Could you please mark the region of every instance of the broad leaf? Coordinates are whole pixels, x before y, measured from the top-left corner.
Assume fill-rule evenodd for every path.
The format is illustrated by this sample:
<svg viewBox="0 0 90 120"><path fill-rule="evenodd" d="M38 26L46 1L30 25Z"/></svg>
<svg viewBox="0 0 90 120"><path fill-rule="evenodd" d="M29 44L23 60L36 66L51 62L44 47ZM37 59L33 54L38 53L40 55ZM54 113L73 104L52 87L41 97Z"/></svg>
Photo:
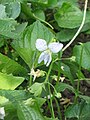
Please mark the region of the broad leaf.
<svg viewBox="0 0 90 120"><path fill-rule="evenodd" d="M73 118L71 119L76 118L78 118L75 120L89 120L90 118L90 114L89 116L90 112L89 114L90 108L90 104L88 104L81 102L83 103L81 103L74 105L71 106L67 109L65 114L67 118Z"/></svg>
<svg viewBox="0 0 90 120"><path fill-rule="evenodd" d="M57 4L57 0L48 0L48 5L51 7L55 7Z"/></svg>
<svg viewBox="0 0 90 120"><path fill-rule="evenodd" d="M19 103L18 106L18 112L17 110L19 120L45 120L39 112L39 111L36 110L36 109L29 107L22 103Z"/></svg>
<svg viewBox="0 0 90 120"><path fill-rule="evenodd" d="M55 87L58 92L62 92L66 89L68 89L75 93L75 89L71 86L65 83L58 83Z"/></svg>
<svg viewBox="0 0 90 120"><path fill-rule="evenodd" d="M13 75L9 75L1 73L0 74L0 89L4 89L9 90L7 89L13 90L19 86L24 80L24 78L22 77L14 77Z"/></svg>
<svg viewBox="0 0 90 120"><path fill-rule="evenodd" d="M19 39L21 33L25 28L27 25L27 23L19 24L13 19L9 18L5 19L1 19L0 22L0 35L2 35L6 37L8 37L14 39ZM21 32L20 30L19 33L16 32L17 28L20 28Z"/></svg>
<svg viewBox="0 0 90 120"><path fill-rule="evenodd" d="M9 101L7 100L9 99L4 98L6 97L0 96L0 106L1 106Z"/></svg>
<svg viewBox="0 0 90 120"><path fill-rule="evenodd" d="M9 101L16 105L17 102L28 99L29 98L33 96L28 92L23 90L0 90L0 96L4 96L5 98L9 99Z"/></svg>
<svg viewBox="0 0 90 120"><path fill-rule="evenodd" d="M75 62L76 60L75 56L73 56L72 55L71 60L68 60L64 61L66 60L63 61L65 65L66 64L68 66L73 77L73 79L71 79L73 83L73 80L77 78L78 77L78 71L79 67L77 63ZM81 79L84 78L85 78L83 73L81 72L83 71L80 71L80 75L79 76ZM67 69L67 73L68 75L68 71ZM74 69L73 70L73 68L74 68Z"/></svg>
<svg viewBox="0 0 90 120"><path fill-rule="evenodd" d="M6 12L9 18L13 18L16 19L19 15L21 11L21 7L19 2L12 2L6 5Z"/></svg>
<svg viewBox="0 0 90 120"><path fill-rule="evenodd" d="M61 31L56 34L57 39L62 42L66 42L71 40L75 34L77 30L75 29L71 30L73 29L63 29L65 30L62 29Z"/></svg>
<svg viewBox="0 0 90 120"><path fill-rule="evenodd" d="M39 9L38 9L34 10L35 17L36 16L41 19L45 21L45 15L43 11Z"/></svg>
<svg viewBox="0 0 90 120"><path fill-rule="evenodd" d="M0 5L0 19L6 18L7 14L6 16L5 7L5 6L1 4Z"/></svg>
<svg viewBox="0 0 90 120"><path fill-rule="evenodd" d="M61 1L58 0L58 5L59 9L62 5L62 4L66 2L71 4L75 6L78 6L78 0L59 0Z"/></svg>
<svg viewBox="0 0 90 120"><path fill-rule="evenodd" d="M30 88L30 92L35 94L33 95L35 96L40 96L41 93L43 88L45 87L43 83L37 83L37 82L33 84Z"/></svg>
<svg viewBox="0 0 90 120"><path fill-rule="evenodd" d="M88 96L82 95L80 95L78 96L86 101L86 103L90 103L90 97Z"/></svg>
<svg viewBox="0 0 90 120"><path fill-rule="evenodd" d="M18 2L23 2L28 0L0 0L0 3L6 4L5 3Z"/></svg>
<svg viewBox="0 0 90 120"><path fill-rule="evenodd" d="M68 3L63 3L62 7L59 9L55 15L55 19L60 27L67 28L74 28L79 27L82 21L83 15L83 14L79 8L75 6Z"/></svg>
<svg viewBox="0 0 90 120"><path fill-rule="evenodd" d="M13 75L17 75L24 76L27 72L27 70L23 67L13 60L12 60L6 56L0 53L0 72L3 72L8 74L12 73Z"/></svg>
<svg viewBox="0 0 90 120"><path fill-rule="evenodd" d="M90 71L90 42L85 42L87 43L83 43L82 45L76 45L73 50L73 56L77 57L76 58L76 61L79 65L80 63L80 58L81 60L81 66L86 69ZM82 53L81 54L81 52L82 52Z"/></svg>

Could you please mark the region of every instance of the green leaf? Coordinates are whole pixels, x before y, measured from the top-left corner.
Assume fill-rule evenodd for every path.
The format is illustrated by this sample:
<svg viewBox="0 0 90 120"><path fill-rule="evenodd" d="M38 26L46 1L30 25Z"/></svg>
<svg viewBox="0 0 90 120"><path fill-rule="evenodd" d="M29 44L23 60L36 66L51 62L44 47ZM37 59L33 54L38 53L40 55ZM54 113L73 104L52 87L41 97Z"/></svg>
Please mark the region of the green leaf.
<svg viewBox="0 0 90 120"><path fill-rule="evenodd" d="M10 3L6 5L6 12L9 18L11 18L16 19L19 15L21 11L21 6L19 2L10 2Z"/></svg>
<svg viewBox="0 0 90 120"><path fill-rule="evenodd" d="M55 87L57 91L57 92L61 92L65 90L66 89L68 89L75 93L75 89L71 86L65 83L58 83Z"/></svg>
<svg viewBox="0 0 90 120"><path fill-rule="evenodd" d="M41 19L45 21L45 15L43 11L39 9L38 9L34 10L35 17L36 16Z"/></svg>
<svg viewBox="0 0 90 120"><path fill-rule="evenodd" d="M82 58L81 65L84 69L86 69L90 71L90 42L86 42L86 43L81 44L83 45L76 45L73 49L73 56L77 57L76 58L76 61L79 65L80 63L80 55ZM82 57L81 55L81 50L82 52ZM82 47L83 47L84 48L82 48ZM82 50L83 49L83 52Z"/></svg>
<svg viewBox="0 0 90 120"><path fill-rule="evenodd" d="M0 35L2 35L6 37L8 37L14 39L19 39L21 33L25 28L27 24L28 23L18 24L14 19L8 18L6 19L1 19L0 22ZM17 27L21 27L22 28L20 32L18 33L16 33L16 31Z"/></svg>
<svg viewBox="0 0 90 120"><path fill-rule="evenodd" d="M36 48L35 43L38 38L44 39L48 42L50 41L55 37L51 31L45 26L41 23L41 22L37 21L35 22L26 29L23 34L21 39L17 40L15 40L12 44L13 48L17 51L21 58L25 61L27 65L31 68L33 64L35 59L34 57L35 57L36 52ZM36 63L38 62L36 61L34 62Z"/></svg>
<svg viewBox="0 0 90 120"><path fill-rule="evenodd" d="M7 14L6 16L5 7L5 6L1 4L0 5L0 19L5 18L6 18Z"/></svg>
<svg viewBox="0 0 90 120"><path fill-rule="evenodd" d="M77 120L89 120L90 118L90 114L89 116L90 112L89 114L90 108L90 104L88 104L81 102L83 103L76 104L71 106L67 109L65 114L67 118L77 118Z"/></svg>
<svg viewBox="0 0 90 120"><path fill-rule="evenodd" d="M62 29L61 31L56 34L57 39L61 42L66 42L71 40L75 34L77 30L75 29Z"/></svg>
<svg viewBox="0 0 90 120"><path fill-rule="evenodd" d="M0 72L3 72L8 74L12 73L14 75L18 75L22 76L26 75L27 71L26 69L13 60L12 60L6 56L0 53Z"/></svg>
<svg viewBox="0 0 90 120"><path fill-rule="evenodd" d="M71 78L73 78L72 80L69 76L70 81L71 79L73 83L75 78L76 79L78 75L78 71L79 67L77 63L75 62L76 60L75 56L72 56L70 59L71 60L68 60L64 61L66 60L63 61L64 63L65 64L69 67L71 74L73 77ZM79 76L81 79L86 77L84 75L82 72L82 71L80 71L80 75ZM73 58L74 57L75 60L74 61L72 60ZM67 70L67 75L68 73L68 68ZM74 69L73 70L73 68L74 68Z"/></svg>
<svg viewBox="0 0 90 120"><path fill-rule="evenodd" d="M58 64L59 63L56 63L54 64L52 69L56 71L58 70L58 67L60 71L63 75L64 74L65 77L68 77L71 82L73 82L74 77L73 76L69 66L67 64L61 63L61 65L63 68L63 69L59 68Z"/></svg>
<svg viewBox="0 0 90 120"><path fill-rule="evenodd" d="M0 37L0 47L4 46L4 38Z"/></svg>
<svg viewBox="0 0 90 120"><path fill-rule="evenodd" d="M22 77L16 77L12 75L8 75L6 74L0 73L0 89L2 89L9 90L7 89L13 90L19 86L24 80L24 78Z"/></svg>
<svg viewBox="0 0 90 120"><path fill-rule="evenodd" d="M70 4L71 3L63 3L62 7L59 9L55 15L55 19L60 27L67 28L74 28L79 27L82 21L83 15L83 14L79 8L75 6Z"/></svg>
<svg viewBox="0 0 90 120"><path fill-rule="evenodd" d="M23 90L0 90L0 96L4 96L6 98L10 100L8 101L10 101L14 104L16 105L17 102L28 99L29 98L33 96L30 94L31 93Z"/></svg>
<svg viewBox="0 0 90 120"><path fill-rule="evenodd" d="M88 96L82 95L80 95L78 96L86 101L86 103L90 103L90 97Z"/></svg>
<svg viewBox="0 0 90 120"><path fill-rule="evenodd" d="M78 0L62 0L58 1L58 5L59 9L62 5L62 4L66 2L71 4L75 6L80 6L78 4Z"/></svg>
<svg viewBox="0 0 90 120"><path fill-rule="evenodd" d="M45 87L43 83L37 83L37 82L33 84L30 88L30 92L35 94L34 95L34 96L38 96L42 94L41 93L44 87Z"/></svg>
<svg viewBox="0 0 90 120"><path fill-rule="evenodd" d="M39 111L36 110L36 109L29 107L22 103L20 103L18 104L18 108L17 112L19 120L45 120L39 112Z"/></svg>
<svg viewBox="0 0 90 120"><path fill-rule="evenodd" d="M5 36L8 37L13 38L17 38L17 34L16 34L13 32L11 31L15 30L15 25L16 27L17 23L15 20L11 19L1 19L0 22L0 34Z"/></svg>
<svg viewBox="0 0 90 120"><path fill-rule="evenodd" d="M28 0L0 0L0 3L7 4L5 3L9 4L8 3L10 4L12 2L23 2Z"/></svg>
<svg viewBox="0 0 90 120"><path fill-rule="evenodd" d="M48 0L48 5L51 7L55 7L57 4L57 0Z"/></svg>
<svg viewBox="0 0 90 120"><path fill-rule="evenodd" d="M7 100L9 99L4 98L6 97L0 96L0 106L1 106L9 101Z"/></svg>

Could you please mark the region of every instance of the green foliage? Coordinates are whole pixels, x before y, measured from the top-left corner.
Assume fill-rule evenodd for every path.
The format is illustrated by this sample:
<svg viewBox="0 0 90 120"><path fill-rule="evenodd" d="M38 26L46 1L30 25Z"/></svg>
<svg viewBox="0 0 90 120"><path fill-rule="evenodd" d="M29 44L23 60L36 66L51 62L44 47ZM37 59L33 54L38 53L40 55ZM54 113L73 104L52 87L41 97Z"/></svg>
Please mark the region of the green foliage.
<svg viewBox="0 0 90 120"><path fill-rule="evenodd" d="M0 106L5 108L5 115L4 119L7 120L62 120L66 119L71 120L90 120L89 114L90 108L90 99L88 89L89 84L90 77L89 79L90 65L90 35L89 37L90 31L90 8L89 4L87 10L79 3L82 1L74 0L0 0ZM39 45L41 49L36 48L36 43L37 39L44 39L44 45L42 41ZM88 86L83 86L83 82L87 82ZM48 66L49 67L45 66L47 62L50 63ZM63 48L60 49L61 46L63 41ZM70 44L75 40L76 40L72 45ZM0 118L1 116L1 108L0 109ZM81 27L81 25L83 19L83 23ZM87 0L85 4L86 6ZM40 61L44 61L44 63ZM86 11L85 15L85 9ZM84 18L85 16L85 22Z"/></svg>
<svg viewBox="0 0 90 120"><path fill-rule="evenodd" d="M77 118L74 120L89 120L90 119L89 112L90 108L90 104L82 103L74 105L73 105L68 108L66 112L66 117L69 118ZM87 112L86 113L86 111L87 111Z"/></svg>
<svg viewBox="0 0 90 120"><path fill-rule="evenodd" d="M27 72L27 70L19 64L13 60L2 54L0 54L0 72L7 73L8 74L12 73L14 75L18 75L22 76L26 74Z"/></svg>
<svg viewBox="0 0 90 120"><path fill-rule="evenodd" d="M35 45L36 39L40 38L43 39L47 40L47 42L48 42L54 38L54 36L52 32L50 31L49 30L49 29L44 26L40 21L36 21L36 22L29 26L24 32L21 39L19 40L14 41L12 45L15 50L17 50L18 53L21 57L31 69L33 62L34 64L35 56L36 55L34 55L36 51L36 49ZM37 65L37 60L36 63Z"/></svg>
<svg viewBox="0 0 90 120"><path fill-rule="evenodd" d="M56 36L59 41L62 42L66 42L71 40L76 32L76 29L71 30L73 29L64 29L63 31L63 29L59 32L58 32Z"/></svg>
<svg viewBox="0 0 90 120"><path fill-rule="evenodd" d="M83 17L83 15L81 11L78 7L74 6L69 3L63 3L62 7L59 9L55 15L55 19L60 27L67 28L74 28L79 27Z"/></svg>
<svg viewBox="0 0 90 120"><path fill-rule="evenodd" d="M21 103L19 103L18 106L17 112L19 120L45 120L39 112L40 111L38 111L35 109L31 107L29 107Z"/></svg>
<svg viewBox="0 0 90 120"><path fill-rule="evenodd" d="M10 18L11 19L8 18L6 19L0 19L0 34L6 37L13 38L11 39L15 39L19 38L20 34L20 32L22 32L25 28L27 24L26 23L24 24L18 25L16 21L15 20ZM18 34L16 30L17 28L21 29L19 32Z"/></svg>
<svg viewBox="0 0 90 120"><path fill-rule="evenodd" d="M80 58L81 60L81 66L86 69L90 71L90 60L89 62L90 58L90 48L89 50L90 46L90 42L86 42L88 43L83 43L80 45L76 45L73 49L73 54L76 58L76 61L79 65L80 63ZM81 54L81 52L82 52L82 53Z"/></svg>
<svg viewBox="0 0 90 120"><path fill-rule="evenodd" d="M40 95L42 91L42 89L45 89L45 87L43 83L34 83L30 88L30 92L35 94L33 95L36 96L40 96ZM38 89L37 90L37 88L38 88Z"/></svg>
<svg viewBox="0 0 90 120"><path fill-rule="evenodd" d="M11 2L10 4L6 5L6 12L8 16L9 17L15 19L18 17L21 11L21 7L19 2Z"/></svg>
<svg viewBox="0 0 90 120"><path fill-rule="evenodd" d="M14 104L12 105L16 105L17 103L17 102L28 99L29 98L33 96L28 92L24 90L0 90L0 96L4 96L5 98L10 99L8 100Z"/></svg>
<svg viewBox="0 0 90 120"><path fill-rule="evenodd" d="M1 73L0 74L0 81L1 85L0 83L0 89L4 89L8 90L9 89L13 90L19 86L24 80L24 78L22 77L14 77L13 75L9 75Z"/></svg>
<svg viewBox="0 0 90 120"><path fill-rule="evenodd" d="M1 10L0 19L6 18L5 17L7 16L5 10L5 6L1 4L0 5L0 12Z"/></svg>
<svg viewBox="0 0 90 120"><path fill-rule="evenodd" d="M75 89L71 86L65 83L60 83L55 86L55 87L58 92L61 92L65 90L66 89L68 89L75 93Z"/></svg>

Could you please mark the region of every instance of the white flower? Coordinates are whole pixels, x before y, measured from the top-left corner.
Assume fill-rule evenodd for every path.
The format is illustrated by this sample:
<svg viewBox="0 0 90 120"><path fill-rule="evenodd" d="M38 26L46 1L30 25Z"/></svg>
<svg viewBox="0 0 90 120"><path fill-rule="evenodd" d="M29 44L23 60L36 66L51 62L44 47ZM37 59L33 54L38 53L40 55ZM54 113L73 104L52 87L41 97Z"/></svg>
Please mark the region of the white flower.
<svg viewBox="0 0 90 120"><path fill-rule="evenodd" d="M4 107L1 107L0 110L0 119L4 119L5 115Z"/></svg>
<svg viewBox="0 0 90 120"><path fill-rule="evenodd" d="M63 45L63 44L58 42L54 42L50 43L47 45L46 41L42 39L37 39L36 42L36 48L40 51L42 52L39 57L38 62L38 63L42 63L40 62L44 61L44 63L46 66L50 66L49 65L52 59L52 53L57 53L62 49Z"/></svg>

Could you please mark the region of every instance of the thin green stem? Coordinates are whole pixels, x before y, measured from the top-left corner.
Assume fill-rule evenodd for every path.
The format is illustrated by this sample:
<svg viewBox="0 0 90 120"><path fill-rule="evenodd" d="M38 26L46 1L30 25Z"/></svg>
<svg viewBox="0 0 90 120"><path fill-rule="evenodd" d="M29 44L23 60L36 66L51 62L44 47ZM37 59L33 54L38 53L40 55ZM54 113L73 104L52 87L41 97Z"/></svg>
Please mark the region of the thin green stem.
<svg viewBox="0 0 90 120"><path fill-rule="evenodd" d="M62 118L61 108L60 110L60 105L59 105L57 100L54 96L54 99L56 103L58 111L58 115L60 120L64 120Z"/></svg>
<svg viewBox="0 0 90 120"><path fill-rule="evenodd" d="M84 25L86 17L86 13L88 0L85 0L85 4L84 9L83 19L81 24L79 28L76 33L72 39L62 50L63 51L64 51L69 47L79 34Z"/></svg>
<svg viewBox="0 0 90 120"><path fill-rule="evenodd" d="M50 110L53 118L55 118L53 106L52 101L51 95L50 84L48 84L48 88L50 97L50 102L51 110ZM50 66L45 80L45 84L50 82L48 82L49 76L50 74L52 69L53 63L55 61L53 61Z"/></svg>
<svg viewBox="0 0 90 120"><path fill-rule="evenodd" d="M51 25L47 22L46 21L41 19L38 17L33 13L32 13L31 9L25 4L24 3L20 4L22 5L22 10L25 14L26 15L34 20L38 20L46 24L52 29L54 29L52 25Z"/></svg>
<svg viewBox="0 0 90 120"><path fill-rule="evenodd" d="M55 119L54 111L52 102L52 98L51 94L50 85L48 84L49 93L50 97L50 101L51 109L52 113L51 111L52 117L53 118Z"/></svg>
<svg viewBox="0 0 90 120"><path fill-rule="evenodd" d="M81 78L80 81L84 80L89 81L90 81L90 78ZM75 81L78 81L78 79L75 79Z"/></svg>
<svg viewBox="0 0 90 120"><path fill-rule="evenodd" d="M55 88L51 83L47 82L44 83L46 84L47 83L48 84L53 88L55 93L57 94L57 92Z"/></svg>
<svg viewBox="0 0 90 120"><path fill-rule="evenodd" d="M52 113L51 108L51 107L48 97L48 93L46 96L46 97L48 105L48 107L51 113ZM47 93L47 91L45 92Z"/></svg>
<svg viewBox="0 0 90 120"><path fill-rule="evenodd" d="M33 15L36 19L41 21L42 22L46 24L52 29L54 29L52 25L51 25L47 22L41 19L34 14Z"/></svg>
<svg viewBox="0 0 90 120"><path fill-rule="evenodd" d="M60 75L61 62L62 61L58 61L58 74L57 81L57 85L59 83ZM61 57L61 54L59 52L58 54L58 59L62 58Z"/></svg>
<svg viewBox="0 0 90 120"><path fill-rule="evenodd" d="M30 75L29 84L29 88L32 84L32 75Z"/></svg>
<svg viewBox="0 0 90 120"><path fill-rule="evenodd" d="M52 62L49 68L49 70L46 77L45 82L45 83L48 82L48 79L52 68L53 64L53 62Z"/></svg>
<svg viewBox="0 0 90 120"><path fill-rule="evenodd" d="M78 91L79 91L80 85L80 80L81 68L82 61L83 49L83 45L80 46L82 47L81 50L80 61L79 66L78 77L77 90Z"/></svg>

